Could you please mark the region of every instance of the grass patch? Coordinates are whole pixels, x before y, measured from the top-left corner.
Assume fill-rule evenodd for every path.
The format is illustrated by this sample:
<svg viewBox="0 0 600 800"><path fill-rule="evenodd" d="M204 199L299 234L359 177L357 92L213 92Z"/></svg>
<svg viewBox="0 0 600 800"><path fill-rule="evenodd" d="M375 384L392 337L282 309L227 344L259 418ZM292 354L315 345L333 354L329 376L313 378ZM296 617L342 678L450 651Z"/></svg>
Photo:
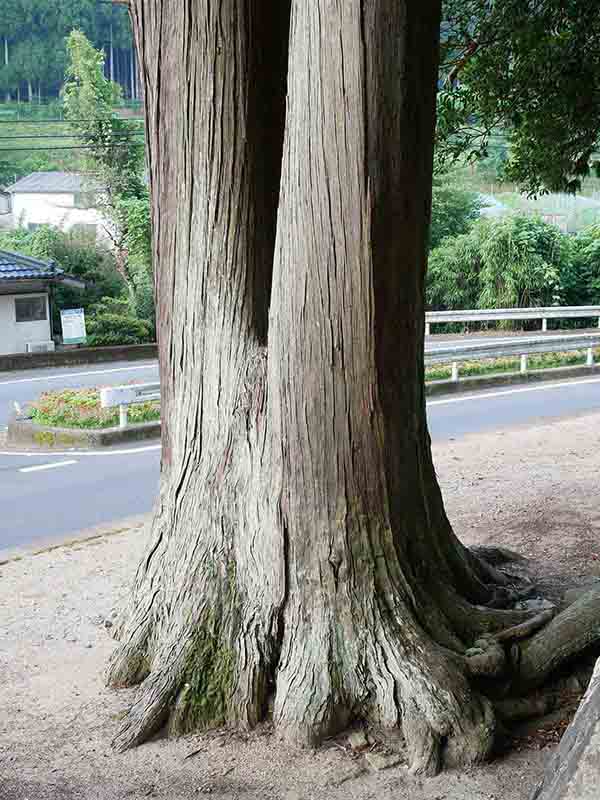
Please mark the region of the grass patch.
<svg viewBox="0 0 600 800"><path fill-rule="evenodd" d="M520 371L520 358L502 358L483 361L459 361L459 376L464 377L515 372ZM582 365L586 363L586 351L568 351L570 352L532 355L528 357L528 371L540 369L548 369L558 367ZM451 378L451 365L440 364L427 367L425 371L425 381L443 380ZM600 350L595 350L596 358L600 354Z"/></svg>
<svg viewBox="0 0 600 800"><path fill-rule="evenodd" d="M119 408L103 409L100 404L100 391L97 387L85 389L67 389L57 392L47 392L41 395L38 401L32 404L29 408L33 422L40 425L69 428L88 429L101 429L119 426ZM128 406L130 424L158 421L160 417L160 405L158 401Z"/></svg>

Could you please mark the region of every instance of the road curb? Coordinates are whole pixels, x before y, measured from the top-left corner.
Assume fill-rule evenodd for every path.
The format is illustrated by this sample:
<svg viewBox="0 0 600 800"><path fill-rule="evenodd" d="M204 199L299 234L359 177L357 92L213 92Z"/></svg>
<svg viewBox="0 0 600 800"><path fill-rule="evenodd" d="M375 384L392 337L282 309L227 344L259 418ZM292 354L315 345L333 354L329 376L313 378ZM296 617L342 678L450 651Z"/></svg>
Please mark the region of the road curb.
<svg viewBox="0 0 600 800"><path fill-rule="evenodd" d="M77 548L106 538L129 533L133 531L143 532L152 518L152 512L124 518L111 523L107 523L79 531L73 534L64 535L56 539L44 539L25 545L0 550L0 567L29 558L44 555L57 550L68 548Z"/></svg>
<svg viewBox="0 0 600 800"><path fill-rule="evenodd" d="M425 384L425 391L426 397L433 397L474 392L485 389L504 386L523 385L550 381L565 380L591 376L600 374L600 363L589 366L559 367L533 371L525 373L515 372L461 378L457 381L447 380L429 382Z"/></svg>
<svg viewBox="0 0 600 800"><path fill-rule="evenodd" d="M49 451L68 448L95 449L110 447L114 445L159 438L161 430L160 421L141 423L127 426L123 428L117 427L101 429L86 429L62 428L38 425L27 419L14 419L9 422L7 433L7 441L9 445L25 446L29 449Z"/></svg>

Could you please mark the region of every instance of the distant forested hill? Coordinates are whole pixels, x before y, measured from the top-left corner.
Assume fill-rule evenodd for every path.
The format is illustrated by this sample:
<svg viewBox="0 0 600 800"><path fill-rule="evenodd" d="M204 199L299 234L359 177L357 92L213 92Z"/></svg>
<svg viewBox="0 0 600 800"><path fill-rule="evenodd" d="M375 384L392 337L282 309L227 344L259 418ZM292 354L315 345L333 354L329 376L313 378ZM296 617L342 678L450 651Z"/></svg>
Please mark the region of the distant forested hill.
<svg viewBox="0 0 600 800"><path fill-rule="evenodd" d="M0 29L0 100L25 100L36 101L54 98L58 95L63 81L66 61L65 38L75 27L83 30L96 47L105 49L106 55L106 75L121 84L124 98L135 100L139 97L139 91L129 18L125 6L115 5L107 0L8 0L1 0L2 9Z"/></svg>

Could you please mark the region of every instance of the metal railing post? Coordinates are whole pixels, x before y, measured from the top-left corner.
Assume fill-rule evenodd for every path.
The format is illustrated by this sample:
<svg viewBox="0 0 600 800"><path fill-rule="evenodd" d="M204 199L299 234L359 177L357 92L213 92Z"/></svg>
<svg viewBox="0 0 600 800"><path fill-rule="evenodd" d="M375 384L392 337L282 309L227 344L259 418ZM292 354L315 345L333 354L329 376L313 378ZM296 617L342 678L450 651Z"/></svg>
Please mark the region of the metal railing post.
<svg viewBox="0 0 600 800"><path fill-rule="evenodd" d="M456 383L459 379L459 373L458 362L452 362L452 373L451 380Z"/></svg>
<svg viewBox="0 0 600 800"><path fill-rule="evenodd" d="M542 332L547 332L548 329L547 324L547 320L548 319L544 318L542 320Z"/></svg>
<svg viewBox="0 0 600 800"><path fill-rule="evenodd" d="M119 407L119 425L121 429L127 427L128 421L128 407L122 403Z"/></svg>
<svg viewBox="0 0 600 800"><path fill-rule="evenodd" d="M431 325L428 321L426 324L425 333L426 336L430 336L431 334ZM600 326L600 318L599 320L599 328Z"/></svg>
<svg viewBox="0 0 600 800"><path fill-rule="evenodd" d="M528 367L528 357L526 354L522 354L520 358L520 371L522 374L527 373Z"/></svg>
<svg viewBox="0 0 600 800"><path fill-rule="evenodd" d="M593 348L591 347L587 349L587 356L586 365L589 367L594 366L594 355Z"/></svg>

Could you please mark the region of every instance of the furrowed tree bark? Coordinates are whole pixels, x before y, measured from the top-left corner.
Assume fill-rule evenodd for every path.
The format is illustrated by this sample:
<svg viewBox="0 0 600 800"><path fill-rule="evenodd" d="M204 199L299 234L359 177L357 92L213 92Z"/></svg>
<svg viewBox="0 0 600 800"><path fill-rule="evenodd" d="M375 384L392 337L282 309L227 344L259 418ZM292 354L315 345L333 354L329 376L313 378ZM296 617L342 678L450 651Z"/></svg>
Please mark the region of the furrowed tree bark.
<svg viewBox="0 0 600 800"><path fill-rule="evenodd" d="M120 643L109 665L108 680L113 687L141 685L114 743L121 749L140 743L164 725L174 733L228 723L252 726L267 716L271 697L276 728L291 741L313 745L358 718L403 729L412 770L430 775L443 766L479 762L491 753L496 725L490 694L504 713L509 689L536 685L576 652L595 641L596 596L554 618L512 608L519 587L489 562L504 563L511 554L489 549L490 561L460 545L447 520L431 456L423 386L424 284L431 191L440 0L291 1L243 0L133 0L131 10L144 88L151 183L162 406L162 486L146 553L136 575L131 598L117 630ZM548 640L560 636L561 660L548 655Z"/></svg>
<svg viewBox="0 0 600 800"><path fill-rule="evenodd" d="M441 764L482 760L490 751L494 727L491 706L472 692L456 660L440 646L460 650L460 643L435 594L435 585L463 583L466 595L486 594L452 534L444 514L431 459L423 398L423 283L426 261L425 245L430 206L435 90L439 3L431 0L420 5L398 2L330 3L292 3L288 109L269 337L270 412L283 466L282 510L286 535L288 587L281 658L278 671L275 721L292 739L312 743L336 731L358 715L392 727L402 722L415 771L435 772Z"/></svg>
<svg viewBox="0 0 600 800"><path fill-rule="evenodd" d="M174 0L132 2L132 17L144 76L152 197L160 372L162 392L162 464L160 497L150 537L151 543L136 576L130 610L120 626L121 643L109 667L108 682L117 687L143 682L136 700L115 741L121 749L141 741L167 722L174 732L232 721L253 725L263 716L276 656L280 608L284 591L282 544L265 416L267 399L265 337L272 264L283 129L287 30L286 2L273 5L261 0L200 0L182 5Z"/></svg>

